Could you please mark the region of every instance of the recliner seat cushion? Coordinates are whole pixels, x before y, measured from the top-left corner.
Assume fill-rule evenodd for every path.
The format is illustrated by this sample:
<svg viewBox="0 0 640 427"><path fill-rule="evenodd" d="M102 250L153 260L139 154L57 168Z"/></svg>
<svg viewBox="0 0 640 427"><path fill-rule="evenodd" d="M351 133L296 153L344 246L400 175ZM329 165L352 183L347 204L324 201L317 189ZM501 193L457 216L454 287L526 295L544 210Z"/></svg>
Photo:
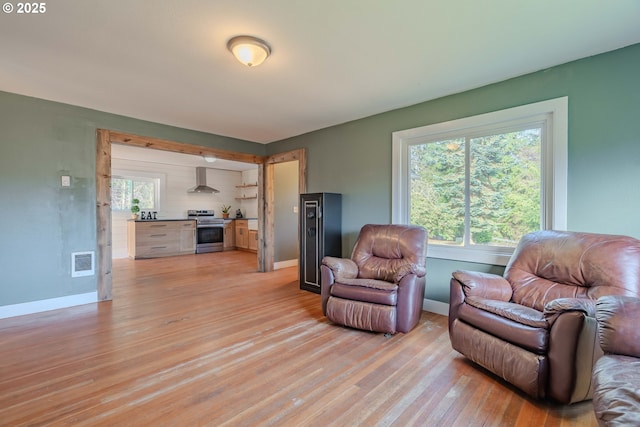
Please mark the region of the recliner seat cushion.
<svg viewBox="0 0 640 427"><path fill-rule="evenodd" d="M462 321L492 335L536 354L543 355L548 351L549 341L549 332L541 312L537 318L534 313L528 313L518 322L496 313L504 313L504 308L494 310L494 312L463 303L458 310L458 318ZM535 311L535 310L509 303L504 303L499 301L485 300L484 308L491 307L491 303L510 304L512 318L517 318L517 314L525 309Z"/></svg>
<svg viewBox="0 0 640 427"><path fill-rule="evenodd" d="M519 304L508 302L492 300L478 297L466 297L465 302L477 308L497 315L508 319L518 323L536 328L540 328L547 329L549 326L542 312L536 310Z"/></svg>
<svg viewBox="0 0 640 427"><path fill-rule="evenodd" d="M397 305L397 292L398 286L395 284L378 280L368 279L344 279L343 281L334 283L331 289L331 296L346 299L393 306Z"/></svg>

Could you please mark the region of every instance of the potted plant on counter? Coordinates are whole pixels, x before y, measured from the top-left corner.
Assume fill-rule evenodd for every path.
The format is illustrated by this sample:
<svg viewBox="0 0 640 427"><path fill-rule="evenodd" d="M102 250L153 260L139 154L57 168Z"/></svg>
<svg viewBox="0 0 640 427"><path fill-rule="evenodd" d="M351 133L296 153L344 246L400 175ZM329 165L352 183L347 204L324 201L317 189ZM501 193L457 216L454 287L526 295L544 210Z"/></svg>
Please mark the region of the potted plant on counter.
<svg viewBox="0 0 640 427"><path fill-rule="evenodd" d="M229 205L222 205L222 215L224 219L229 218L229 212L231 208L231 206Z"/></svg>
<svg viewBox="0 0 640 427"><path fill-rule="evenodd" d="M131 209L130 209L132 213L132 219L136 220L137 218L138 220L138 213L140 210L139 203L140 203L139 199L135 198L131 200L133 201L132 202Z"/></svg>

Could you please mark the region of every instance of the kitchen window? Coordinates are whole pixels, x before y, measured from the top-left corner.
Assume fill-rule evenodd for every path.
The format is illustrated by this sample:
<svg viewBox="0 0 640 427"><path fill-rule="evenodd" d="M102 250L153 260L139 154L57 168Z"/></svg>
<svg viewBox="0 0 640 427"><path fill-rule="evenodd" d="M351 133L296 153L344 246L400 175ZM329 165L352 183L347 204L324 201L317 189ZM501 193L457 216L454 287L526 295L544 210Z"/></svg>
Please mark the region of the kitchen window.
<svg viewBox="0 0 640 427"><path fill-rule="evenodd" d="M538 229L566 229L567 143L567 97L552 100L442 123L393 133L393 198L392 219L394 223L419 224L429 231L428 257L505 265L522 235Z"/></svg>
<svg viewBox="0 0 640 427"><path fill-rule="evenodd" d="M129 211L134 198L140 200L139 206L142 211L154 211L159 209L161 183L163 177L157 174L151 174L142 172L114 171L111 180L111 185L112 211Z"/></svg>

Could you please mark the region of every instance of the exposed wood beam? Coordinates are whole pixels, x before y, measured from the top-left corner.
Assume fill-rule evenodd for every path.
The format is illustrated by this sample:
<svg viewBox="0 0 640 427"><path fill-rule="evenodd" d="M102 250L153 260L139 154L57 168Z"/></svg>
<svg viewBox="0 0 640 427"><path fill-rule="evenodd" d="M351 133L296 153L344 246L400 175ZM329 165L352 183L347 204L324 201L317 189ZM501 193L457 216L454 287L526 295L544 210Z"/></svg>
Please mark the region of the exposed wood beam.
<svg viewBox="0 0 640 427"><path fill-rule="evenodd" d="M166 140L150 137L136 135L125 133L110 131L110 142L140 147L180 153L204 156L207 155L213 155L219 159L258 164L263 164L265 157L261 156L230 151L198 145Z"/></svg>

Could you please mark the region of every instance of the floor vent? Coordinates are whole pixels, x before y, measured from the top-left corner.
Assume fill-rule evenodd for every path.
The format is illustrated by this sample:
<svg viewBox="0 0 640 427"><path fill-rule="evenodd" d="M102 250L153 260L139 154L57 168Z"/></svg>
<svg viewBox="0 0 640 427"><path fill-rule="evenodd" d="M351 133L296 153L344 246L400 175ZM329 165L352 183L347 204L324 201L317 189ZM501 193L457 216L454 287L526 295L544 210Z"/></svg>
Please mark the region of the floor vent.
<svg viewBox="0 0 640 427"><path fill-rule="evenodd" d="M72 270L72 277L76 277L89 276L94 275L95 269L94 251L89 251L87 252L76 252L71 254Z"/></svg>

